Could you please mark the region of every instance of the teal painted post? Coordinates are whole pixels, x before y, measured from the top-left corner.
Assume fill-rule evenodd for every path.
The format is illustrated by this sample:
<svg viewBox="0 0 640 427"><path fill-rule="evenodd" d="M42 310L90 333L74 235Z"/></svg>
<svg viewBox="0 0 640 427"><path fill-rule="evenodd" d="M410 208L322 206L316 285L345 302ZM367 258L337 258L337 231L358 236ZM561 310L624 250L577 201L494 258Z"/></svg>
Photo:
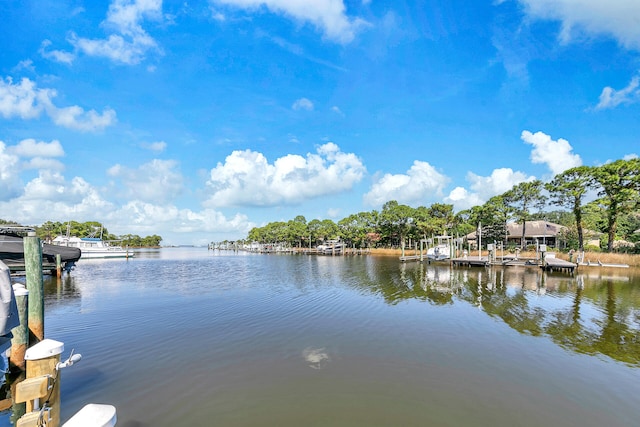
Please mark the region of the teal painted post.
<svg viewBox="0 0 640 427"><path fill-rule="evenodd" d="M23 238L25 265L27 289L29 292L28 316L29 330L30 331L29 342L30 346L36 344L44 339L44 291L42 261L42 248L40 239L31 231L29 235Z"/></svg>

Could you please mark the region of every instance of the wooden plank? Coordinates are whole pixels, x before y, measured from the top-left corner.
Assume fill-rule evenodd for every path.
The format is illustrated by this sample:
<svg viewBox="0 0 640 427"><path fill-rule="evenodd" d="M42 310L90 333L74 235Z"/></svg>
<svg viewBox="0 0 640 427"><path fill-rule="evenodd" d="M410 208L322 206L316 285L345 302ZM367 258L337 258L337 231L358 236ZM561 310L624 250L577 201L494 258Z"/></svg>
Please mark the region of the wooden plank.
<svg viewBox="0 0 640 427"><path fill-rule="evenodd" d="M13 402L11 398L7 398L7 399L0 400L0 411L4 411L11 408L13 404Z"/></svg>
<svg viewBox="0 0 640 427"><path fill-rule="evenodd" d="M33 411L35 412L30 412L23 415L17 422L16 427L38 427L42 425L40 422L40 411ZM46 413L45 416L46 418Z"/></svg>
<svg viewBox="0 0 640 427"><path fill-rule="evenodd" d="M38 399L46 396L48 392L51 379L51 376L47 375L43 375L38 377L26 379L16 385L15 401L18 403L26 402L30 400Z"/></svg>

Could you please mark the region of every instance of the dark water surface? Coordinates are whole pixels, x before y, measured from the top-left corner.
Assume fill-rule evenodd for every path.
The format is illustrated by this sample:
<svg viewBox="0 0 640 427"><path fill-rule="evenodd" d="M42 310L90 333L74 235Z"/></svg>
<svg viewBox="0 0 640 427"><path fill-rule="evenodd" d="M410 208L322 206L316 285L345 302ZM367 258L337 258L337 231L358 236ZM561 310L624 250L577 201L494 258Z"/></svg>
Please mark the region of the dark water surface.
<svg viewBox="0 0 640 427"><path fill-rule="evenodd" d="M640 424L640 275L634 270L584 269L574 277L564 274L545 274L533 268L485 269L399 263L396 257L326 257L295 255L264 255L177 248L138 253L132 260L85 260L58 284L54 278L46 282L46 337L65 342L65 358L72 348L84 356L81 362L62 371L62 421L66 420L87 403L109 403L117 406L118 427L169 426L634 426ZM9 413L0 413L0 425L9 425Z"/></svg>

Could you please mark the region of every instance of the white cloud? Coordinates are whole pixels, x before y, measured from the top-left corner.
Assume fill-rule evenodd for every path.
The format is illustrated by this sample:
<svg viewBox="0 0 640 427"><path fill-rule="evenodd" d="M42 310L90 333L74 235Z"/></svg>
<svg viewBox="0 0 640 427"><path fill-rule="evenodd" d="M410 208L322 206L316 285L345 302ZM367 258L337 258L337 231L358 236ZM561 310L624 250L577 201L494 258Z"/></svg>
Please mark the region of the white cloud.
<svg viewBox="0 0 640 427"><path fill-rule="evenodd" d="M55 171L63 171L64 165L59 161L52 158L56 157L60 157L64 156L64 151L59 141L54 140L49 143L41 141L39 142L34 139L26 139L19 142L18 145L7 147L7 152L14 154L19 157L24 158L29 158L28 161L21 163L19 167L16 166L16 170L21 169L31 169Z"/></svg>
<svg viewBox="0 0 640 427"><path fill-rule="evenodd" d="M292 18L297 21L310 23L323 31L326 38L341 43L350 43L360 29L368 24L362 18L349 18L346 14L346 8L343 0L317 0L311 1L289 0L210 0L214 3L234 6L239 8L255 10L263 6L275 13L281 13Z"/></svg>
<svg viewBox="0 0 640 427"><path fill-rule="evenodd" d="M16 171L19 158L15 155L7 151L4 142L0 140L0 201L8 200L19 195L22 190L22 185ZM13 217L4 217L0 214L0 218L7 219L13 219Z"/></svg>
<svg viewBox="0 0 640 427"><path fill-rule="evenodd" d="M331 107L331 109L334 113L335 113L343 117L345 117L345 114L341 111L339 107L335 106Z"/></svg>
<svg viewBox="0 0 640 427"><path fill-rule="evenodd" d="M173 205L164 206L138 201L132 201L111 213L111 217L115 220L119 218L127 218L127 222L122 224L124 229L133 230L130 232L142 235L147 235L153 233L158 233L158 230L169 230L173 232L182 234L195 233L201 235L205 233L234 233L245 236L254 225L245 215L237 214L228 218L220 212L212 209L205 209L199 212L195 212L189 209L179 209ZM200 243L208 243L209 239L208 234L205 238L206 240Z"/></svg>
<svg viewBox="0 0 640 427"><path fill-rule="evenodd" d="M292 109L297 111L298 110L304 110L311 111L315 108L313 102L306 98L300 98L295 101L292 106Z"/></svg>
<svg viewBox="0 0 640 427"><path fill-rule="evenodd" d="M390 200L394 200L404 204L414 204L418 203L423 204L428 200L436 196L441 196L444 188L449 181L449 178L439 172L432 166L426 162L416 160L406 174L386 174L376 182L372 186L369 192L364 195L365 202L372 206L380 206Z"/></svg>
<svg viewBox="0 0 640 427"><path fill-rule="evenodd" d="M595 35L605 35L613 37L623 46L630 49L640 49L640 27L638 19L640 15L640 1L620 0L520 0L526 7L526 11L529 16L535 18L561 21L562 25L560 39L566 44L577 37Z"/></svg>
<svg viewBox="0 0 640 427"><path fill-rule="evenodd" d="M459 210L466 209L476 206L482 205L486 200L482 199L478 193L474 193L470 192L463 187L457 187L452 190L448 196L444 198L444 203L449 203L453 205L455 210Z"/></svg>
<svg viewBox="0 0 640 427"><path fill-rule="evenodd" d="M628 155L623 156L623 160L628 160L637 159L639 157L638 154L632 153L630 154L626 154Z"/></svg>
<svg viewBox="0 0 640 427"><path fill-rule="evenodd" d="M30 72L35 73L36 70L32 60L31 59L27 59L19 62L17 66L13 68L13 71L17 71L26 70Z"/></svg>
<svg viewBox="0 0 640 427"><path fill-rule="evenodd" d="M626 87L620 90L616 90L610 87L605 87L602 92L599 98L599 102L595 108L597 110L613 108L621 104L629 104L640 101L640 76L635 76Z"/></svg>
<svg viewBox="0 0 640 427"><path fill-rule="evenodd" d="M123 185L126 189L127 197L145 202L165 203L180 195L184 189L184 181L182 175L177 169L178 165L176 161L170 160L161 160L155 159L152 161L142 165L136 169L127 168L120 165L115 165L107 171L109 175L122 181Z"/></svg>
<svg viewBox="0 0 640 427"><path fill-rule="evenodd" d="M273 206L281 204L296 204L305 200L349 190L353 185L361 180L366 170L360 159L354 154L341 152L338 146L331 142L318 147L316 154L309 153L306 157L291 154L277 159L270 165L263 154L249 150L233 152L221 163L211 170L207 186L212 194L206 204L213 207L230 206Z"/></svg>
<svg viewBox="0 0 640 427"><path fill-rule="evenodd" d="M142 143L141 146L143 148L154 152L159 153L163 152L166 148L167 147L167 143L163 141L155 141L157 142L146 143Z"/></svg>
<svg viewBox="0 0 640 427"><path fill-rule="evenodd" d="M514 186L522 182L529 181L536 179L532 176L527 176L524 172L514 171L510 168L499 168L493 170L490 176L483 176L477 175L468 171L467 179L470 183L470 188L480 195L482 199L487 200L492 197L503 193L509 190Z"/></svg>
<svg viewBox="0 0 640 427"><path fill-rule="evenodd" d="M105 39L90 39L79 37L74 33L70 35L69 42L79 51L91 56L105 57L115 62L131 65L139 63L149 51L154 49L159 50L157 43L142 27L141 23L146 19L157 19L161 18L162 0L114 0L109 7L106 20L102 24L105 28L112 29L115 33L110 35Z"/></svg>
<svg viewBox="0 0 640 427"><path fill-rule="evenodd" d="M116 234L130 233L144 236L152 234L162 235L165 244L190 242L201 244L207 244L216 233L225 233L235 236L246 236L250 229L256 226L244 215L238 213L228 217L217 211L208 208L198 212L187 209L180 209L170 203L166 205L150 203L140 200L132 200L120 207L104 199L99 190L80 177L67 180L58 172L42 171L23 188L19 182L13 183L15 175L11 166L18 163L17 156L4 154L4 144L0 141L0 218L14 220L23 224L35 225L50 221L59 221L64 222L73 219L79 221L100 221L107 225L110 232Z"/></svg>
<svg viewBox="0 0 640 427"><path fill-rule="evenodd" d="M59 157L64 156L64 151L61 144L58 140L54 140L49 143L42 141L39 142L34 139L29 138L21 141L15 146L10 148L11 152L22 157Z"/></svg>
<svg viewBox="0 0 640 427"><path fill-rule="evenodd" d="M35 157L24 163L23 162L22 168L25 169L45 170L52 171L61 171L65 169L65 167L63 163L55 159L38 157Z"/></svg>
<svg viewBox="0 0 640 427"><path fill-rule="evenodd" d="M75 54L59 50L46 50L52 43L49 39L45 39L41 44L39 51L40 55L44 58L53 60L60 63L71 64L75 58Z"/></svg>
<svg viewBox="0 0 640 427"><path fill-rule="evenodd" d="M32 119L38 117L41 113L43 109L43 105L38 102L38 98L48 97L48 90L36 89L36 83L27 78L23 78L18 84L14 84L10 76L5 79L0 77L0 114L6 118L19 117L23 119Z"/></svg>
<svg viewBox="0 0 640 427"><path fill-rule="evenodd" d="M26 184L21 195L10 199L3 198L0 204L0 218L10 218L24 224L40 224L48 220L57 221L66 221L71 218L82 220L92 220L102 212L109 212L113 206L99 196L98 191L81 178L77 177L68 182L60 173L45 170L41 170L38 176Z"/></svg>
<svg viewBox="0 0 640 427"><path fill-rule="evenodd" d="M556 141L552 140L550 136L540 132L533 134L526 130L521 133L521 139L526 143L534 147L531 153L531 159L533 163L540 164L546 164L554 176L568 169L582 165L582 160L579 155L572 153L573 148L567 140L560 138Z"/></svg>
<svg viewBox="0 0 640 427"><path fill-rule="evenodd" d="M327 210L327 216L330 218L338 218L341 212L341 209L335 208L331 208Z"/></svg>
<svg viewBox="0 0 640 427"><path fill-rule="evenodd" d="M499 168L492 171L491 176L481 176L468 171L466 179L470 184L470 191L462 187L457 187L443 200L447 203L453 204L456 210L466 209L483 204L489 199L494 196L502 194L511 189L514 185L535 179L533 176L528 176L522 172L514 171L509 168Z"/></svg>
<svg viewBox="0 0 640 427"><path fill-rule="evenodd" d="M116 114L114 110L107 108L100 114L94 110L86 111L79 106L61 107L54 106L53 99L57 94L54 89L43 89L37 88L36 83L27 78L21 79L20 83L14 84L10 76L5 79L0 77L0 115L6 118L18 117L24 119L34 119L39 117L43 111L52 119L55 124L68 128L83 131L97 131L109 126L116 121Z"/></svg>

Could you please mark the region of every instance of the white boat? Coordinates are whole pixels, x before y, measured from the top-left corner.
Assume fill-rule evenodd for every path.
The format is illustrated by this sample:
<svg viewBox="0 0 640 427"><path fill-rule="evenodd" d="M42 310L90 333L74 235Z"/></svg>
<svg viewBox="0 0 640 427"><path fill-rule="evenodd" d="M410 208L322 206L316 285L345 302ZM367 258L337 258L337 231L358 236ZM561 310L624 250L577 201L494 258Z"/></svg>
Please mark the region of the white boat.
<svg viewBox="0 0 640 427"><path fill-rule="evenodd" d="M72 247L79 248L81 251L81 259L108 258L126 258L133 257L134 253L130 249L117 245L113 245L100 239L101 238L91 237L81 238L73 236L57 236L52 242L53 245Z"/></svg>
<svg viewBox="0 0 640 427"><path fill-rule="evenodd" d="M318 245L316 249L318 254L333 255L341 255L346 245L343 243L336 240L329 240L326 244Z"/></svg>
<svg viewBox="0 0 640 427"><path fill-rule="evenodd" d="M427 258L431 260L439 261L444 260L451 258L451 247L450 236L436 236L438 242L435 246L428 249L427 252Z"/></svg>

